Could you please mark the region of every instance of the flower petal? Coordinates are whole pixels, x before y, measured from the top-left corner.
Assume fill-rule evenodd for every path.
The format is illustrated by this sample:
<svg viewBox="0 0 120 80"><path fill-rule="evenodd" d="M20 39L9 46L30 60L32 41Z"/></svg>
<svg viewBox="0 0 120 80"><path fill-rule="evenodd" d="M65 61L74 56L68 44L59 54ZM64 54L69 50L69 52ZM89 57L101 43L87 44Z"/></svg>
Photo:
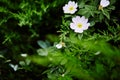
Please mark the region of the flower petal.
<svg viewBox="0 0 120 80"><path fill-rule="evenodd" d="M90 23L88 23L84 25L83 30L87 30L90 25Z"/></svg>
<svg viewBox="0 0 120 80"><path fill-rule="evenodd" d="M81 19L81 21L84 21L84 23L87 23L88 21L89 20L84 17L86 16L82 16Z"/></svg>
<svg viewBox="0 0 120 80"><path fill-rule="evenodd" d="M75 16L77 17L72 18L72 20L74 23L78 23L80 19L80 16Z"/></svg>
<svg viewBox="0 0 120 80"><path fill-rule="evenodd" d="M109 0L101 0L100 4L102 7L106 7L110 4Z"/></svg>
<svg viewBox="0 0 120 80"><path fill-rule="evenodd" d="M70 27L71 29L75 29L76 25L74 23L70 23Z"/></svg>
<svg viewBox="0 0 120 80"><path fill-rule="evenodd" d="M70 5L74 6L75 4L75 2L74 1L70 1L69 0L68 5Z"/></svg>
<svg viewBox="0 0 120 80"><path fill-rule="evenodd" d="M75 32L79 33L83 33L83 30L81 29L75 29Z"/></svg>
<svg viewBox="0 0 120 80"><path fill-rule="evenodd" d="M61 49L62 47L62 43L61 45L60 43L56 45L57 50L58 49Z"/></svg>

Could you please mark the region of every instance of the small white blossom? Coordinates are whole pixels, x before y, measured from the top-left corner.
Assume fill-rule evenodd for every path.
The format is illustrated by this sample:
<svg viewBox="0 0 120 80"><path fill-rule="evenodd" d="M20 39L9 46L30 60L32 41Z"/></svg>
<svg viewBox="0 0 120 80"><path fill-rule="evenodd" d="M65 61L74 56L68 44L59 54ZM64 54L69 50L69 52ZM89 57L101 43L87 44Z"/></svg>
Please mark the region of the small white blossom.
<svg viewBox="0 0 120 80"><path fill-rule="evenodd" d="M78 5L76 5L78 4L73 1L69 1L67 5L66 3L65 6L63 8L64 13L74 14L77 10Z"/></svg>
<svg viewBox="0 0 120 80"><path fill-rule="evenodd" d="M13 68L14 71L17 71L18 69L18 65L9 64L11 68Z"/></svg>
<svg viewBox="0 0 120 80"><path fill-rule="evenodd" d="M27 54L21 54L22 57L27 57Z"/></svg>
<svg viewBox="0 0 120 80"><path fill-rule="evenodd" d="M62 47L62 43L61 45L60 43L56 45L57 50L58 49L61 49Z"/></svg>
<svg viewBox="0 0 120 80"><path fill-rule="evenodd" d="M102 52L99 51L94 54L97 55L98 55Z"/></svg>
<svg viewBox="0 0 120 80"><path fill-rule="evenodd" d="M108 0L101 0L100 3L99 9L101 9L108 6L110 3L110 1Z"/></svg>
<svg viewBox="0 0 120 80"><path fill-rule="evenodd" d="M88 23L88 19L86 19L83 15L82 17L78 16L77 16L73 18L72 19L72 23L70 23L70 28L72 29L77 33L81 33L85 30L87 30L90 25L90 23Z"/></svg>
<svg viewBox="0 0 120 80"><path fill-rule="evenodd" d="M60 75L63 77L66 75L64 74Z"/></svg>
<svg viewBox="0 0 120 80"><path fill-rule="evenodd" d="M62 49L60 48L65 47L65 43L63 42L61 42L57 44L56 47L58 49Z"/></svg>

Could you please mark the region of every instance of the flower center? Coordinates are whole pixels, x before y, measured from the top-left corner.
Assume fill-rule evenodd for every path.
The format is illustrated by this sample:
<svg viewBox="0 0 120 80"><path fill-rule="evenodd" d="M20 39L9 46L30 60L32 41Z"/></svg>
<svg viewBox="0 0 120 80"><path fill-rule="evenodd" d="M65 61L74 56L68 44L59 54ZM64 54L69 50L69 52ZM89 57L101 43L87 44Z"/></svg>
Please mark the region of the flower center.
<svg viewBox="0 0 120 80"><path fill-rule="evenodd" d="M80 23L78 23L77 26L78 28L82 28L82 24Z"/></svg>
<svg viewBox="0 0 120 80"><path fill-rule="evenodd" d="M71 6L69 7L69 11L71 11L75 9L73 8L75 7Z"/></svg>
<svg viewBox="0 0 120 80"><path fill-rule="evenodd" d="M100 4L98 9L101 10L103 9L102 4L101 6Z"/></svg>

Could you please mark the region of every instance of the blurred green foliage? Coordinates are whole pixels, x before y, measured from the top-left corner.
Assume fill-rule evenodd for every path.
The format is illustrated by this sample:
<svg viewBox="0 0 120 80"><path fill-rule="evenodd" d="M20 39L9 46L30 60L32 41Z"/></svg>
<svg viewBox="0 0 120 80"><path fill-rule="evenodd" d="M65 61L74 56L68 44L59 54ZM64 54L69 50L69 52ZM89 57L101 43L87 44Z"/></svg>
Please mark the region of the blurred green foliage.
<svg viewBox="0 0 120 80"><path fill-rule="evenodd" d="M120 43L120 17L119 13L120 13L118 0L110 0L110 5L102 10L98 10L100 0L73 0L78 3L78 11L72 15L68 14L64 14L62 8L69 0L15 0L17 1L10 0L0 0L0 57L0 80L38 80L119 80L120 72ZM80 34L74 33L69 27L72 17L77 16L75 15L84 16L89 19L90 25L89 29ZM60 42L65 43L65 46L60 49L56 49L56 44ZM27 54L27 57L20 55L22 54Z"/></svg>

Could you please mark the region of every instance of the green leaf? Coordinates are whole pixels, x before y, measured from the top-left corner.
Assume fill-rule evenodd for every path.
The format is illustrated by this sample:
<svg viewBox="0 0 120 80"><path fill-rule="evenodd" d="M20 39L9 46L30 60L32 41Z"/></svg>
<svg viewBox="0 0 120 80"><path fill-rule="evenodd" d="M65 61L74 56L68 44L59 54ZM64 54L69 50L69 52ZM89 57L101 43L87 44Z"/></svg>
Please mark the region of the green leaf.
<svg viewBox="0 0 120 80"><path fill-rule="evenodd" d="M47 56L48 54L48 53L47 49L38 49L37 51L38 55L43 56Z"/></svg>
<svg viewBox="0 0 120 80"><path fill-rule="evenodd" d="M6 8L0 7L0 12L2 12L7 13L8 11Z"/></svg>
<svg viewBox="0 0 120 80"><path fill-rule="evenodd" d="M90 24L90 26L94 26L95 25L95 21L91 21Z"/></svg>
<svg viewBox="0 0 120 80"><path fill-rule="evenodd" d="M61 62L60 64L63 65L67 63L68 61L65 57Z"/></svg>
<svg viewBox="0 0 120 80"><path fill-rule="evenodd" d="M113 10L115 10L115 6L112 6L108 7L108 9Z"/></svg>
<svg viewBox="0 0 120 80"><path fill-rule="evenodd" d="M110 19L110 15L106 10L102 10L102 13L109 19Z"/></svg>
<svg viewBox="0 0 120 80"><path fill-rule="evenodd" d="M43 42L45 41L38 40L40 41L37 41L38 45L42 48L46 48L50 46L50 43L47 41Z"/></svg>
<svg viewBox="0 0 120 80"><path fill-rule="evenodd" d="M83 1L81 2L80 2L78 6L80 7L78 8L83 8L85 6L85 2Z"/></svg>
<svg viewBox="0 0 120 80"><path fill-rule="evenodd" d="M66 13L65 18L68 18L72 16L68 14L67 14Z"/></svg>
<svg viewBox="0 0 120 80"><path fill-rule="evenodd" d="M2 55L0 55L0 58L4 58L4 56Z"/></svg>
<svg viewBox="0 0 120 80"><path fill-rule="evenodd" d="M29 65L31 61L30 59L26 59L25 61L26 65Z"/></svg>
<svg viewBox="0 0 120 80"><path fill-rule="evenodd" d="M104 15L102 14L100 14L99 17L100 22L104 19Z"/></svg>
<svg viewBox="0 0 120 80"><path fill-rule="evenodd" d="M25 62L24 61L20 61L19 63L21 66L25 66Z"/></svg>
<svg viewBox="0 0 120 80"><path fill-rule="evenodd" d="M94 14L98 12L96 12L96 7L88 5L87 6L86 4L84 9L80 9L78 12L78 14L84 15L84 16L88 18L89 17L91 16L94 17Z"/></svg>

